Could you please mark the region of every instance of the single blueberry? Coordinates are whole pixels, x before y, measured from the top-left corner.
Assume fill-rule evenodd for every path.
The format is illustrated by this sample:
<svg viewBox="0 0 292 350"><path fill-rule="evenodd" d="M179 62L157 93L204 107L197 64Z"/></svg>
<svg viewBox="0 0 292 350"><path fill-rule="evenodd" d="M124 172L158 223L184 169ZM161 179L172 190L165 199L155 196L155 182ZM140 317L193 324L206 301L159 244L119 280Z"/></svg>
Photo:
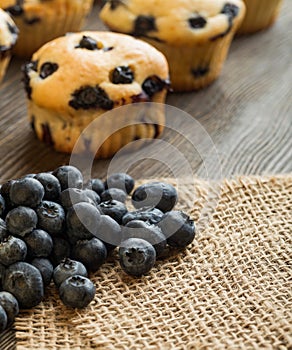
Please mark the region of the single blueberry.
<svg viewBox="0 0 292 350"><path fill-rule="evenodd" d="M205 27L207 23L207 20L203 17L199 15L196 14L196 15L190 18L189 19L189 25L194 29L200 29Z"/></svg>
<svg viewBox="0 0 292 350"><path fill-rule="evenodd" d="M41 257L47 257L51 254L53 247L53 241L49 233L41 229L36 229L24 237L24 240L27 246L28 252L28 257L30 258Z"/></svg>
<svg viewBox="0 0 292 350"><path fill-rule="evenodd" d="M150 223L139 220L133 220L129 222L123 227L122 234L123 240L130 238L140 238L145 240L151 244L154 248L156 252L156 257L161 257L165 251L167 243L166 238L159 227Z"/></svg>
<svg viewBox="0 0 292 350"><path fill-rule="evenodd" d="M123 190L125 193L130 194L133 189L135 185L135 182L133 178L129 175L125 173L113 173L108 176L104 183L105 189L113 188L117 188Z"/></svg>
<svg viewBox="0 0 292 350"><path fill-rule="evenodd" d="M15 180L12 179L7 181L2 184L1 185L0 189L0 193L3 197L6 200L9 196L10 189L12 184Z"/></svg>
<svg viewBox="0 0 292 350"><path fill-rule="evenodd" d="M145 274L149 272L154 265L156 260L156 254L155 250L152 245L148 242L142 239L138 238L130 238L124 241L123 241L119 249L119 261L122 268L127 274L135 276L140 276Z"/></svg>
<svg viewBox="0 0 292 350"><path fill-rule="evenodd" d="M7 24L7 26L10 32L13 36L16 39L14 39L16 42L19 33L19 29L16 26L16 25L9 23L11 22L6 22Z"/></svg>
<svg viewBox="0 0 292 350"><path fill-rule="evenodd" d="M7 325L8 321L7 323L7 315L4 308L0 305L0 332L4 331L6 329Z"/></svg>
<svg viewBox="0 0 292 350"><path fill-rule="evenodd" d="M119 225L120 223L121 225L123 216L127 213L127 207L121 202L114 200L109 200L111 201L101 202L98 206L103 215L108 215L114 219Z"/></svg>
<svg viewBox="0 0 292 350"><path fill-rule="evenodd" d="M144 206L153 206L157 208L163 212L171 211L177 201L178 197L176 189L170 184L162 182L152 182L140 186L135 190L132 196L132 202L135 208L140 208Z"/></svg>
<svg viewBox="0 0 292 350"><path fill-rule="evenodd" d="M39 205L43 198L45 193L44 188L39 181L35 179L30 177L26 177L12 182L10 189L10 194L9 192L11 202L16 205L32 207L35 207Z"/></svg>
<svg viewBox="0 0 292 350"><path fill-rule="evenodd" d="M239 7L233 4L227 3L222 7L221 13L226 15L228 19L228 25L227 29L223 32L216 35L210 38L211 41L214 41L225 36L231 31L233 24L233 19L238 15L239 11Z"/></svg>
<svg viewBox="0 0 292 350"><path fill-rule="evenodd" d="M75 167L67 165L63 166L61 166L54 170L52 174L57 177L60 183L62 191L68 188L77 188L81 189L83 186L83 176L79 169Z"/></svg>
<svg viewBox="0 0 292 350"><path fill-rule="evenodd" d="M49 173L44 172L42 173L37 174L34 176L43 186L45 191L43 200L55 201L58 201L61 191L61 186L59 181L56 177Z"/></svg>
<svg viewBox="0 0 292 350"><path fill-rule="evenodd" d="M67 214L66 219L68 234L72 240L77 239L75 240L84 239L88 239L92 238L95 234L98 228L100 217L101 216L99 211L96 207L88 203L82 202L74 205L68 210Z"/></svg>
<svg viewBox="0 0 292 350"><path fill-rule="evenodd" d="M110 5L110 9L113 10L114 10L121 5L125 5L123 1L124 0L108 0L108 1Z"/></svg>
<svg viewBox="0 0 292 350"><path fill-rule="evenodd" d="M23 237L34 229L36 228L38 220L36 212L31 208L22 206L19 206L9 211L6 216L6 223L8 231L12 234L18 236Z"/></svg>
<svg viewBox="0 0 292 350"><path fill-rule="evenodd" d="M38 305L43 298L44 294L44 287L42 278L41 274L37 268L30 264L26 262L18 262L9 266L6 270L3 282L3 289L13 294L18 301L20 308L28 309Z"/></svg>
<svg viewBox="0 0 292 350"><path fill-rule="evenodd" d="M3 240L0 244L0 263L6 266L8 266L16 262L25 260L27 253L27 248L25 242L22 240L13 236L9 236Z"/></svg>
<svg viewBox="0 0 292 350"><path fill-rule="evenodd" d="M37 268L40 272L42 277L44 286L48 286L50 283L52 278L53 272L53 266L49 259L45 258L34 258L31 262L31 264Z"/></svg>
<svg viewBox="0 0 292 350"><path fill-rule="evenodd" d="M5 291L1 291L0 294L0 304L4 309L6 313L7 317L7 325L11 325L13 322L15 318L15 316L17 316L19 312L19 307L17 299L10 293Z"/></svg>
<svg viewBox="0 0 292 350"><path fill-rule="evenodd" d="M114 69L110 74L110 79L113 84L131 84L134 80L134 74L131 68L127 66L119 66L115 68Z"/></svg>
<svg viewBox="0 0 292 350"><path fill-rule="evenodd" d="M90 203L91 201L87 195L86 194L84 190L76 188L67 188L61 192L60 198L60 202L63 207L63 208L68 209L73 206L73 205L81 202L85 202Z"/></svg>
<svg viewBox="0 0 292 350"><path fill-rule="evenodd" d="M59 265L56 266L53 272L53 279L56 286L59 287L64 280L72 276L76 275L80 275L85 277L89 276L88 275L86 268L81 262L73 260L67 258L63 260L62 260Z"/></svg>
<svg viewBox="0 0 292 350"><path fill-rule="evenodd" d="M156 23L155 22L155 18L152 16L139 15L135 20L134 25L133 35L136 36L147 36L148 32L153 31L157 31Z"/></svg>
<svg viewBox="0 0 292 350"><path fill-rule="evenodd" d="M101 198L101 202L109 201L113 199L114 200L124 203L126 203L125 202L127 198L127 194L122 190L118 188L110 188L101 193L100 198Z"/></svg>
<svg viewBox="0 0 292 350"><path fill-rule="evenodd" d="M121 228L119 224L113 219L110 216L106 215L101 215L100 223L97 232L95 236L102 241L105 245L107 249L108 252L118 246L121 242L122 237L121 232Z"/></svg>
<svg viewBox="0 0 292 350"><path fill-rule="evenodd" d="M152 224L157 224L161 219L163 215L162 211L154 207L150 206L146 206L139 209L135 211L129 212L124 215L122 220L122 224L125 225L130 221L135 220L147 221Z"/></svg>
<svg viewBox="0 0 292 350"><path fill-rule="evenodd" d="M38 227L46 231L52 235L56 235L62 233L64 228L65 222L65 212L62 206L56 202L50 201L44 201L37 207L36 211L38 219Z"/></svg>
<svg viewBox="0 0 292 350"><path fill-rule="evenodd" d="M25 16L23 20L25 24L31 25L41 22L41 18L39 17L35 17L27 18ZM44 1L49 1L47 0L41 0Z"/></svg>
<svg viewBox="0 0 292 350"><path fill-rule="evenodd" d="M72 258L83 263L88 270L93 272L97 271L100 267L105 261L107 256L107 251L105 246L103 242L95 237L89 240L81 240L76 243L72 248Z"/></svg>
<svg viewBox="0 0 292 350"><path fill-rule="evenodd" d="M49 258L53 265L53 266L57 266L63 259L70 256L71 252L71 246L68 240L69 239L67 239L60 237L53 237L53 249L51 254Z"/></svg>
<svg viewBox="0 0 292 350"><path fill-rule="evenodd" d="M43 63L40 69L40 76L43 80L44 79L51 75L56 71L57 71L59 67L57 63L46 62L44 63Z"/></svg>
<svg viewBox="0 0 292 350"><path fill-rule="evenodd" d="M234 18L238 15L239 11L239 7L238 6L234 4L226 3L223 7L221 11L221 13L225 14L229 17Z"/></svg>
<svg viewBox="0 0 292 350"><path fill-rule="evenodd" d="M191 73L195 79L198 79L204 76L209 73L209 69L210 70L208 66L201 66L191 69Z"/></svg>
<svg viewBox="0 0 292 350"><path fill-rule="evenodd" d="M69 101L69 105L76 110L83 109L87 110L88 109L92 109L101 108L105 110L109 110L113 108L114 103L109 97L105 90L98 86L92 87L94 86L84 86L79 89L74 91L71 96L74 97Z"/></svg>
<svg viewBox="0 0 292 350"><path fill-rule="evenodd" d="M6 7L5 6L5 11L9 12L11 15L16 17L21 16L24 12L23 5L23 1L16 1L16 4L12 6Z"/></svg>
<svg viewBox="0 0 292 350"><path fill-rule="evenodd" d="M190 219L188 215L181 211L170 211L165 213L158 225L161 229L164 234L167 238L167 242L170 246L178 248L183 248L190 244L193 240L195 236L195 228L194 221Z"/></svg>
<svg viewBox="0 0 292 350"><path fill-rule="evenodd" d="M78 46L75 47L78 48L90 50L97 50L98 48L96 40L88 36L83 35L82 39L80 41Z"/></svg>
<svg viewBox="0 0 292 350"><path fill-rule="evenodd" d="M90 180L88 184L88 188L93 190L94 191L99 195L105 190L104 184L102 180L98 178L94 178Z"/></svg>
<svg viewBox="0 0 292 350"><path fill-rule="evenodd" d="M63 303L67 306L74 308L78 308L80 309L86 307L93 299L95 295L96 289L93 283L86 277L78 275L76 275L66 279L60 286L59 291L60 298Z"/></svg>
<svg viewBox="0 0 292 350"><path fill-rule="evenodd" d="M164 80L157 76L156 74L145 79L143 83L142 84L142 88L145 92L150 98L155 94L158 92L162 91L164 88L168 88L170 84L171 83L167 80Z"/></svg>

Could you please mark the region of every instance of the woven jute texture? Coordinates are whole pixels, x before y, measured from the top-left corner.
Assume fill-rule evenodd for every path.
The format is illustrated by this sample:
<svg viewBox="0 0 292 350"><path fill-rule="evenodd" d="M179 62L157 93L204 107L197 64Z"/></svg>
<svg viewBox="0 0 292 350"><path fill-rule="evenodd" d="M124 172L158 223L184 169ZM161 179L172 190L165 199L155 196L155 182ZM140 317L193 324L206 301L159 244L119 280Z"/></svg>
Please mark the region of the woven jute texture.
<svg viewBox="0 0 292 350"><path fill-rule="evenodd" d="M17 349L282 349L292 349L292 299L291 276L292 246L291 232L292 222L292 175L272 177L241 177L223 182L218 186L200 181L186 182L179 188L180 199L177 207L187 211L198 223L198 234L193 244L185 250L160 261L146 277L132 278L122 272L114 256L92 277L98 289L94 300L85 310L71 310L62 305L54 286L49 287L45 300L35 309L21 312L15 323Z"/></svg>

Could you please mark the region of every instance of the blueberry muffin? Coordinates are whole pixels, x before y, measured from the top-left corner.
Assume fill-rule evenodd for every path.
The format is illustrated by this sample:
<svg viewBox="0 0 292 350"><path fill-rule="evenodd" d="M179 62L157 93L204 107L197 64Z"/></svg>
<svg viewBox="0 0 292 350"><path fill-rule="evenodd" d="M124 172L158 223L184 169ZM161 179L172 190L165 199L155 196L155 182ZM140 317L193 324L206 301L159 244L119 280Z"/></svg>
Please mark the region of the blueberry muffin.
<svg viewBox="0 0 292 350"><path fill-rule="evenodd" d="M25 84L28 101L28 112L31 124L38 138L62 152L71 153L73 149L78 153L94 153L96 158L106 158L110 157L126 144L139 139L152 139L158 137L163 130L164 114L164 103L169 83L169 74L167 62L163 54L150 45L142 41L126 35L116 33L87 31L78 33L71 33L47 43L32 56L32 60L23 67ZM161 107L157 109L136 113L123 112L123 108L116 108L127 104L136 105L140 102L154 102ZM115 109L114 120L110 119L99 128L94 126L92 122L105 113ZM104 144L99 148L98 143L106 137ZM73 148L79 138L78 149ZM112 133L113 126L118 132ZM140 107L150 104L140 104Z"/></svg>
<svg viewBox="0 0 292 350"><path fill-rule="evenodd" d="M246 15L241 25L238 30L237 34L250 34L267 28L271 26L275 21L278 17L283 0L244 0L246 7Z"/></svg>
<svg viewBox="0 0 292 350"><path fill-rule="evenodd" d="M7 13L0 9L0 84L5 73L11 57L11 51L17 39L18 35L18 30L13 21Z"/></svg>
<svg viewBox="0 0 292 350"><path fill-rule="evenodd" d="M20 31L19 35L19 39L13 51L17 55L23 57L29 57L39 48L45 43L68 32L80 30L87 15L92 7L93 0L0 0L0 8L10 13Z"/></svg>
<svg viewBox="0 0 292 350"><path fill-rule="evenodd" d="M172 88L177 91L184 91L200 89L206 86L219 76L228 52L231 41L236 30L245 15L245 4L240 0L168 0L111 0L106 2L100 13L100 17L111 30L128 34L141 38L154 46L166 55L169 65Z"/></svg>

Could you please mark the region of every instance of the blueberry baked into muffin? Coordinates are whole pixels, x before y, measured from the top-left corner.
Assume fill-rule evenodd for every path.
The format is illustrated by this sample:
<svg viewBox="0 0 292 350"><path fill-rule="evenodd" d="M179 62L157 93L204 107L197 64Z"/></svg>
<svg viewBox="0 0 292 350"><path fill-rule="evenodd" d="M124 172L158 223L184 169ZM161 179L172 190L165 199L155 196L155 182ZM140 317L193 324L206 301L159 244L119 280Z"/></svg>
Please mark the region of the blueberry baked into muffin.
<svg viewBox="0 0 292 350"><path fill-rule="evenodd" d="M100 13L100 17L111 30L128 34L141 38L154 46L166 55L169 65L172 88L177 91L195 90L206 86L219 76L228 52L231 41L237 28L242 21L245 13L245 4L240 0L153 0L111 0L106 2Z"/></svg>
<svg viewBox="0 0 292 350"><path fill-rule="evenodd" d="M20 31L19 35L19 39L13 51L13 52L19 56L28 58L45 43L68 32L80 30L87 15L92 7L93 0L0 0L0 7L6 11L11 15Z"/></svg>
<svg viewBox="0 0 292 350"><path fill-rule="evenodd" d="M78 33L71 33L47 43L33 55L32 60L23 67L25 84L28 101L28 112L31 124L38 138L52 146L58 151L71 153L80 134L77 153L94 153L96 158L106 158L110 157L126 144L138 139L152 139L158 137L163 130L164 116L164 109L163 105L169 84L169 76L168 65L164 55L150 45L142 41L126 35L116 33L87 31ZM160 108L139 113L128 115L128 110L124 113L119 109L114 116L115 120L104 124L101 128L94 127L92 122L103 114L116 108L128 104L143 105L138 102L155 102ZM97 146L104 135L109 136L101 147ZM116 133L111 132L113 122L116 129ZM81 133L90 124L86 134ZM131 121L134 125L128 126Z"/></svg>
<svg viewBox="0 0 292 350"><path fill-rule="evenodd" d="M0 84L5 73L11 57L11 51L17 40L18 34L18 30L10 16L7 13L0 9Z"/></svg>
<svg viewBox="0 0 292 350"><path fill-rule="evenodd" d="M250 34L267 28L271 26L275 22L278 17L281 7L283 0L244 0L246 7L246 14L242 23L237 32L239 34Z"/></svg>

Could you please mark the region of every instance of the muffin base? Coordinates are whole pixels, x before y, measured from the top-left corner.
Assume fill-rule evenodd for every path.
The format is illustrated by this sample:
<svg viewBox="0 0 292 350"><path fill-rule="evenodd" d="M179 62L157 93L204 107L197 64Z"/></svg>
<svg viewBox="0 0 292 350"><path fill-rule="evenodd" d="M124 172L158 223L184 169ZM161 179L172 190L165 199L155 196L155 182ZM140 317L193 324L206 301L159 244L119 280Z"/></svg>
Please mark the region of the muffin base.
<svg viewBox="0 0 292 350"><path fill-rule="evenodd" d="M246 34L251 34L268 28L273 25L278 17L283 0L267 0L263 1L259 0L244 0L247 9L245 18L242 23L237 32L237 34L241 35Z"/></svg>
<svg viewBox="0 0 292 350"><path fill-rule="evenodd" d="M136 114L134 108L130 109L116 108L110 111L116 112L114 125L111 119L102 118L102 123L93 122L105 112L103 111L95 113L83 111L79 117L75 120L69 115L61 115L60 113L40 107L31 101L28 101L28 107L29 119L32 127L38 139L53 147L57 151L66 153L87 154L93 154L95 158L109 158L122 148L132 142L139 140L139 142L134 142L129 149L131 151L139 148L160 135L164 129L165 119L164 110L165 106L161 103L157 104L149 109L146 103L143 109L139 108L139 103L136 104L138 109Z"/></svg>
<svg viewBox="0 0 292 350"><path fill-rule="evenodd" d="M169 64L171 85L173 90L179 92L189 91L202 89L212 83L220 74L230 46L235 31L233 28L227 35L222 38L218 38L203 45L195 45L188 47L170 46L170 45L149 39L143 39L155 47L164 54Z"/></svg>

